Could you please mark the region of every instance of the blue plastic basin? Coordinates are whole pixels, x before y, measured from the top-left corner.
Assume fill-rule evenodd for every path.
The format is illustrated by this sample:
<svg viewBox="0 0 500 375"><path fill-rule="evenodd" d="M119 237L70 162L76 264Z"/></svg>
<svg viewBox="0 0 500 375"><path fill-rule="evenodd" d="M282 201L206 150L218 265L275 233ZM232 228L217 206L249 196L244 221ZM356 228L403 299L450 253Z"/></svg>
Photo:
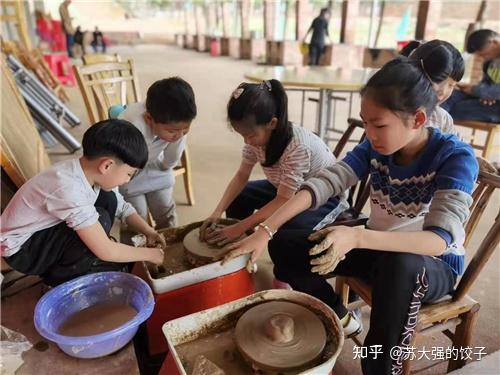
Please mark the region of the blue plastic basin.
<svg viewBox="0 0 500 375"><path fill-rule="evenodd" d="M62 351L73 357L84 358L95 358L105 356L118 350L127 344L135 334L140 324L150 317L153 311L154 305L154 300L152 292L148 284L141 279L133 275L121 272L102 272L83 276L60 285L47 292L37 303L34 314L34 324L40 335L47 339L56 343ZM58 330L62 323L76 313L95 304L111 303L126 304L134 308L139 314L124 324L112 330L97 335L76 337L60 335Z"/></svg>

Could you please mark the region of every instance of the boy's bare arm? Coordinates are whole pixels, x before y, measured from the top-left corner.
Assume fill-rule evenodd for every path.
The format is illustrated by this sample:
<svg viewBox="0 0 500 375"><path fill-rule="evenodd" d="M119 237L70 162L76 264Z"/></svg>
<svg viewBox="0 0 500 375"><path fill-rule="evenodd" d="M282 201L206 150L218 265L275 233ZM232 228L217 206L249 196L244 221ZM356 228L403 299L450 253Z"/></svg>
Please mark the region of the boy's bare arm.
<svg viewBox="0 0 500 375"><path fill-rule="evenodd" d="M98 222L90 226L76 231L77 234L87 247L100 259L105 261L122 263L140 261L148 261L157 264L163 264L163 250L156 248L134 247L112 241L108 237L101 224Z"/></svg>

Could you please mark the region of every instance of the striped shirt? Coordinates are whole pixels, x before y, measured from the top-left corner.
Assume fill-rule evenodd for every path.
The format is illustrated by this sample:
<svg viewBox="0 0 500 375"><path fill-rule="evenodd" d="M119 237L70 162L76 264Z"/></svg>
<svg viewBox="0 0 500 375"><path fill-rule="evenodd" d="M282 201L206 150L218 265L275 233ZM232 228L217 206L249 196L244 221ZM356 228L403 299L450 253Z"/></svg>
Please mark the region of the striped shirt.
<svg viewBox="0 0 500 375"><path fill-rule="evenodd" d="M315 176L320 170L331 167L335 164L336 160L332 152L324 142L316 135L309 130L293 124L293 136L279 160L273 166L267 167L262 167L265 175L269 182L278 189L283 186L295 192L302 185L303 181ZM265 161L265 149L262 147L257 147L246 144L243 149L242 154L243 162L254 166L257 162L261 164Z"/></svg>
<svg viewBox="0 0 500 375"><path fill-rule="evenodd" d="M450 134L455 135L460 139L460 135L454 125L454 122L452 117L446 110L439 106L437 106L434 110L429 116L426 125L428 127L438 128L442 133L446 133Z"/></svg>

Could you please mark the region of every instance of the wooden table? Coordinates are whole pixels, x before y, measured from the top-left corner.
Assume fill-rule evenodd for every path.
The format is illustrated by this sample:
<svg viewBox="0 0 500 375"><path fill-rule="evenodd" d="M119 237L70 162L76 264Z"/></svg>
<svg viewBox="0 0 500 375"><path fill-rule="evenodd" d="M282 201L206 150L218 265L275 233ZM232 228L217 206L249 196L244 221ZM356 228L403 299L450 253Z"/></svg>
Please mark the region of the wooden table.
<svg viewBox="0 0 500 375"><path fill-rule="evenodd" d="M336 131L332 125L332 97L334 92L349 93L349 115L351 114L352 100L352 95L360 90L367 81L376 70L374 69L357 69L326 67L294 67L276 66L274 67L264 67L255 69L245 74L245 78L255 82L259 82L270 79L278 79L287 88L298 88L302 90L306 90L311 89L319 91L318 113L316 129L321 138L325 139L327 131Z"/></svg>

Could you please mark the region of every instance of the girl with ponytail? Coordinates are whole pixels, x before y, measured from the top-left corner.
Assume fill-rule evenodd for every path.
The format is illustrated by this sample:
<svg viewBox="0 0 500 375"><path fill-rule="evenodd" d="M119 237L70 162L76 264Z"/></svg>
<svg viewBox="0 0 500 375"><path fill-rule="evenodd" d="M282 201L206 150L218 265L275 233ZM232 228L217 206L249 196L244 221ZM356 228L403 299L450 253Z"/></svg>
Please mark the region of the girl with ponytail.
<svg viewBox="0 0 500 375"><path fill-rule="evenodd" d="M452 116L444 109L440 105L446 101L451 95L458 82L463 78L465 66L461 53L451 44L445 41L436 39L425 43L417 41L412 41L400 51L403 56L407 56L412 60L419 61L427 77L431 82L437 96L437 105L434 110L429 116L427 126L440 128L441 132L459 135L454 125Z"/></svg>
<svg viewBox="0 0 500 375"><path fill-rule="evenodd" d="M340 161L303 183L297 193L263 222L264 228L259 228L252 235L229 246L231 250L226 259L250 252L257 258L267 246L274 265L274 275L294 289L311 295L321 300L333 309L343 325L346 338L358 334L361 330L359 321L344 306L340 298L326 279L336 275L361 278L372 286L372 305L369 329L363 347L379 346L380 352L361 358L363 374L389 374L402 372L402 363L415 330L417 313L422 303L434 302L453 290L457 279L464 272L464 223L467 219L472 201L471 195L478 172L478 165L472 148L453 135L443 133L438 129L426 126L427 120L437 104L437 95L428 76L432 74L420 60L400 58L388 63L372 76L361 91L361 113L367 138ZM336 196L368 176L371 182L370 197L370 217L365 227L330 226L316 232L309 229L289 230L281 228L270 242L265 229L276 231L286 222L301 212L319 207L332 197ZM391 349L397 347L401 350L395 354Z"/></svg>
<svg viewBox="0 0 500 375"><path fill-rule="evenodd" d="M320 171L333 166L336 160L328 146L317 136L309 130L289 122L287 96L281 83L275 79L258 84L242 83L233 91L227 106L228 119L233 130L242 136L245 144L243 148L240 167L228 185L222 197L214 211L204 223L200 231L200 238L211 244L224 245L239 238L243 234L260 224L294 195L304 181L317 175ZM338 198L333 197L324 203L320 209L315 211L314 215L306 214L300 215L286 225L314 229L327 215L328 219L321 224L333 222L340 211L348 206L344 200L340 206ZM239 223L220 229L214 229L216 223L225 210L227 217L239 219ZM257 163L261 165L267 179L249 181L252 170ZM268 235L272 238L272 232L268 231Z"/></svg>

